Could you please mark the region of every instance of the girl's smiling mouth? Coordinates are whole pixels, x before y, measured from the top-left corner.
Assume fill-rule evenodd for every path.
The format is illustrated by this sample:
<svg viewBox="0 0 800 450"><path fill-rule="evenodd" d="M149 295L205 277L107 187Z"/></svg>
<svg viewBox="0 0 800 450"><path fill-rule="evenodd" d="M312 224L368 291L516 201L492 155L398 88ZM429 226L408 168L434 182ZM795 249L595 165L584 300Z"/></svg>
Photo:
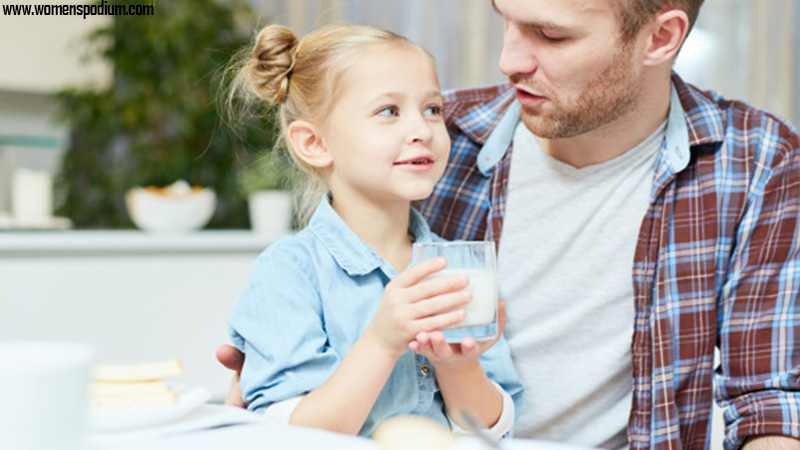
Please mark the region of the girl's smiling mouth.
<svg viewBox="0 0 800 450"><path fill-rule="evenodd" d="M429 170L433 166L434 160L431 156L421 156L420 157L416 157L402 160L394 163L395 167L396 166L402 167L404 169L416 172L421 172Z"/></svg>

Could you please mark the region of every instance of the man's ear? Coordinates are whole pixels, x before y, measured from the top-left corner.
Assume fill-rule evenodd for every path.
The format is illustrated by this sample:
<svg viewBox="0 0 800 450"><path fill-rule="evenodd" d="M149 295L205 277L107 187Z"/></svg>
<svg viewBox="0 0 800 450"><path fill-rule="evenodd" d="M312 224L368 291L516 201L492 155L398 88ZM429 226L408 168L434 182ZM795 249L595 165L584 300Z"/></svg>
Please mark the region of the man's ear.
<svg viewBox="0 0 800 450"><path fill-rule="evenodd" d="M293 121L288 128L288 133L289 142L295 152L296 156L311 166L320 169L328 168L333 162L332 156L328 150L321 136L317 127L311 123L306 121Z"/></svg>
<svg viewBox="0 0 800 450"><path fill-rule="evenodd" d="M653 66L660 65L666 62L672 63L688 33L689 27L689 20L687 14L681 10L670 10L658 14L653 22L646 26L649 32L647 46L645 50L644 61L645 65Z"/></svg>

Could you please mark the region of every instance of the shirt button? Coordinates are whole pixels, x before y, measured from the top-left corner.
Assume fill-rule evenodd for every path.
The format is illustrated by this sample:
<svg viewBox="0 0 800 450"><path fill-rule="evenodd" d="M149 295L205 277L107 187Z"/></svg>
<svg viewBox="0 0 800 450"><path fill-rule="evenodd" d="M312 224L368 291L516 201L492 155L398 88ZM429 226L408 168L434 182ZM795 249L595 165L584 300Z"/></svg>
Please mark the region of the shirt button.
<svg viewBox="0 0 800 450"><path fill-rule="evenodd" d="M429 366L425 365L422 365L420 368L420 374L421 372L422 376L426 376L429 375L430 371L430 370Z"/></svg>

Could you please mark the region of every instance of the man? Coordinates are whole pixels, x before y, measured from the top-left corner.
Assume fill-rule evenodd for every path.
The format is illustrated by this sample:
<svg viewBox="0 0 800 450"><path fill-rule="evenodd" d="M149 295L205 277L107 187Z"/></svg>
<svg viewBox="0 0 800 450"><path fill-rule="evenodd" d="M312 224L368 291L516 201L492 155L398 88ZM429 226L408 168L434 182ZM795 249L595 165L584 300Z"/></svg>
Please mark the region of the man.
<svg viewBox="0 0 800 450"><path fill-rule="evenodd" d="M498 244L501 296L507 300L508 322L505 333L526 392L514 436L564 441L605 448L701 449L708 446L713 376L718 384L718 398L726 409L726 447L751 449L800 449L800 313L797 306L800 287L800 139L796 129L772 115L689 87L671 72L672 64L698 13L703 0L493 0L494 8L505 20L501 71L509 77L510 85L452 92L446 99L446 113L453 146L448 168L433 194L421 207L435 232L448 239L492 239ZM714 345L721 349L721 367L714 370ZM223 347L220 361L232 358Z"/></svg>

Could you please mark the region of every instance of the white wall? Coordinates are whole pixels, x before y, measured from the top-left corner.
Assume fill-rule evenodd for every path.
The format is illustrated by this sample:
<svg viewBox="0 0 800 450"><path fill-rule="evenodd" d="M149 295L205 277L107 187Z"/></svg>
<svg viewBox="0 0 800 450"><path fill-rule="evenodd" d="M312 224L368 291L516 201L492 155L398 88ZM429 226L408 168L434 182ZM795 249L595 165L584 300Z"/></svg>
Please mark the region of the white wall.
<svg viewBox="0 0 800 450"><path fill-rule="evenodd" d="M20 167L45 171L55 174L58 170L68 131L54 120L58 106L53 94L62 89L75 86L106 86L111 81L112 68L98 60L85 60L87 46L85 37L93 30L110 22L110 16L29 16L2 14L0 18L0 114L0 215L10 210L10 177L14 169ZM28 5L56 4L50 0L25 0L17 3ZM86 1L74 2L70 4L89 3Z"/></svg>
<svg viewBox="0 0 800 450"><path fill-rule="evenodd" d="M109 81L111 72L108 66L97 61L82 61L85 47L81 39L90 31L109 22L109 16L89 16L85 18L78 16L27 16L2 14L0 18L0 59L4 68L0 71L0 89L29 92L53 92L68 86L97 83L101 85ZM30 5L58 3L48 0L24 0L17 3ZM88 1L74 2L69 3L88 3Z"/></svg>

